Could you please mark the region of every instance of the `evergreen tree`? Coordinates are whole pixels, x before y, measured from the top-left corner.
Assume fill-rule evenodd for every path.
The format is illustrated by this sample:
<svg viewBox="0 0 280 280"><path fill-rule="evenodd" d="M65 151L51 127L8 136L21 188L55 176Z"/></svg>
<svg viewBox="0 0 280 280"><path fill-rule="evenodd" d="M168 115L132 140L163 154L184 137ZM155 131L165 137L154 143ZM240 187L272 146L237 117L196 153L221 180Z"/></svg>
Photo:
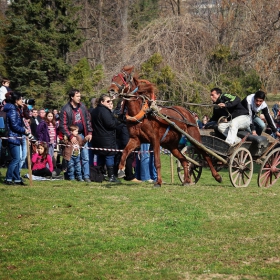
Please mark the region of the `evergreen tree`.
<svg viewBox="0 0 280 280"><path fill-rule="evenodd" d="M74 50L81 46L82 40L78 26L78 18L76 18L77 10L81 8L74 5L75 1L71 0L16 0L11 2L6 13L7 20L4 25L3 31L6 38L5 52L7 57L6 61L6 65L10 79L13 81L12 87L29 95L29 97L44 97L48 91L51 84L59 82L63 83L69 73L70 67L67 63L67 55L70 50ZM49 92L48 98L52 98Z"/></svg>

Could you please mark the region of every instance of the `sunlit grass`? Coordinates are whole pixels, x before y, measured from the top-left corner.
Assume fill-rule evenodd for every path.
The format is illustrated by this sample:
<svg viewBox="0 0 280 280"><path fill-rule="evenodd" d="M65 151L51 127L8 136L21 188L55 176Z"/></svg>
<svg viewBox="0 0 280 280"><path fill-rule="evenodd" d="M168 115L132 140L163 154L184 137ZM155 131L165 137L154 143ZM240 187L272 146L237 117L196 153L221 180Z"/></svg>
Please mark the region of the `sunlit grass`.
<svg viewBox="0 0 280 280"><path fill-rule="evenodd" d="M279 249L280 245L279 206L279 185L266 189L257 187L256 172L249 187L238 189L231 186L226 169L221 172L224 179L222 184L216 183L207 169L203 169L202 177L196 186L182 187L175 172L174 161L174 184L171 184L170 156L162 156L163 179L166 183L160 188L154 188L148 183L135 184L124 182L119 185L110 185L106 183L72 183L68 181L34 182L32 187L0 186L0 261L0 279L280 279ZM2 176L6 170L1 169Z"/></svg>

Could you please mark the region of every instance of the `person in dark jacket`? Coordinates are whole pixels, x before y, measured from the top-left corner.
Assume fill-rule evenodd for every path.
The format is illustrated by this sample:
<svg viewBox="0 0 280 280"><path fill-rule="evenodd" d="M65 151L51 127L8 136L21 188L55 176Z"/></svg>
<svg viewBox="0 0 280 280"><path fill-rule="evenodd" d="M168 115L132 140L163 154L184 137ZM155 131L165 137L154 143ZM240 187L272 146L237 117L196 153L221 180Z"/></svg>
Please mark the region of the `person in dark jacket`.
<svg viewBox="0 0 280 280"><path fill-rule="evenodd" d="M92 128L90 119L90 115L87 109L83 103L81 103L81 92L77 89L71 89L68 95L69 97L69 102L63 106L60 113L59 132L62 138L70 141L74 146L79 144L75 136L71 133L70 128L71 125L75 125L79 127L79 136L84 139L88 142L92 140ZM90 177L89 157L88 146L87 142L81 150L81 154L82 168L83 178L85 182L91 182Z"/></svg>
<svg viewBox="0 0 280 280"><path fill-rule="evenodd" d="M114 116L110 108L110 105L112 102L109 95L104 94L99 98L97 107L92 111L91 117L93 132L92 139L93 147L102 148L94 153L98 155L98 165L102 166L106 165L108 173L109 181L115 183L120 181L114 176L114 159L116 152L117 147L116 136L116 129L118 124L118 120ZM109 151L106 149L112 149L115 151Z"/></svg>
<svg viewBox="0 0 280 280"><path fill-rule="evenodd" d="M126 146L129 140L129 132L127 126L125 115L125 110L126 109L122 110L123 103L124 101L120 100L122 101L119 101L113 113L116 118L121 119L121 123L120 121L116 128L117 147L118 149L123 150ZM134 173L133 170L133 164L135 155L134 151L128 155L128 156L126 160L125 169L125 175L124 179L128 181L139 183L142 182L136 178ZM115 174L117 174L118 170L118 166L120 162L122 154L122 152L118 152L115 157Z"/></svg>
<svg viewBox="0 0 280 280"><path fill-rule="evenodd" d="M226 142L232 145L240 142L241 140L237 135L238 129L245 129L243 130L249 129L250 123L250 119L248 109L242 106L240 98L236 96L229 94L222 93L222 90L218 88L213 88L211 91L210 97L213 103L217 105L213 110L213 114L209 122L215 121L218 122L218 129L226 138ZM224 119L221 122L221 116Z"/></svg>
<svg viewBox="0 0 280 280"><path fill-rule="evenodd" d="M20 176L21 150L22 141L21 137L28 134L28 130L24 128L22 107L23 105L22 95L17 92L10 92L6 94L6 103L4 107L4 111L6 112L7 123L8 133L8 145L12 159L8 167L4 183L8 185L25 185Z"/></svg>
<svg viewBox="0 0 280 280"><path fill-rule="evenodd" d="M251 129L253 135L261 135L262 132L265 128L265 124L263 120L256 115L261 111L266 121L268 126L277 137L280 137L280 132L277 131L277 128L275 123L272 117L269 112L268 107L265 101L265 93L262 91L257 91L256 93L248 95L247 97L242 100L242 105L246 108L248 108L250 117L250 131Z"/></svg>

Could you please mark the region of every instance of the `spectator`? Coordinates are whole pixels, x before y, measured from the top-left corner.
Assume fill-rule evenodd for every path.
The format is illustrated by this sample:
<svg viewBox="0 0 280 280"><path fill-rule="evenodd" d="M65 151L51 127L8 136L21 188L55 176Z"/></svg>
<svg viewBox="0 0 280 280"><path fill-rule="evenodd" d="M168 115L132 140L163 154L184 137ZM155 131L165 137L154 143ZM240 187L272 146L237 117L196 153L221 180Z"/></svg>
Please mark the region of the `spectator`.
<svg viewBox="0 0 280 280"><path fill-rule="evenodd" d="M38 114L38 110L34 108L30 111L32 112L31 120L30 118L31 124L30 122L31 131L32 135L37 139L38 138L37 133L37 127L39 124Z"/></svg>
<svg viewBox="0 0 280 280"><path fill-rule="evenodd" d="M272 108L273 113L274 115L274 119L276 119L278 114L279 114L280 106L280 101L276 103L275 103Z"/></svg>
<svg viewBox="0 0 280 280"><path fill-rule="evenodd" d="M48 126L48 121L45 115L45 118L41 120L38 126L37 127L37 131L36 129L37 135L37 140L41 142L44 142L48 144L48 153L50 153L49 149L50 147L50 136ZM53 156L53 152L52 151L51 157ZM53 115L52 116L53 118Z"/></svg>
<svg viewBox="0 0 280 280"><path fill-rule="evenodd" d="M251 94L242 100L242 105L246 108L248 108L250 116L250 131L251 129L253 135L261 135L266 126L264 122L261 118L257 116L257 112L258 113L262 112L267 123L267 125L277 137L280 137L280 132L278 132L274 121L272 117L269 112L268 107L265 101L265 93L262 91L258 91L254 94Z"/></svg>
<svg viewBox="0 0 280 280"><path fill-rule="evenodd" d="M10 153L12 159L8 167L4 183L8 185L14 185L12 184L21 185L26 185L22 180L20 174L20 162L21 160L20 153L22 142L21 136L28 134L28 130L24 128L23 119L23 113L22 108L23 104L22 95L17 92L8 92L6 95L6 103L4 107L4 111L6 112L8 133L8 145Z"/></svg>
<svg viewBox="0 0 280 280"><path fill-rule="evenodd" d="M154 155L153 150L150 144L146 143L142 143L140 147L139 156L137 157L136 164L136 177L138 180L145 181L152 183L157 181L157 172L154 163Z"/></svg>
<svg viewBox="0 0 280 280"><path fill-rule="evenodd" d="M237 136L238 129L248 129L250 124L250 118L247 109L242 106L240 98L236 96L229 94L224 94L221 89L217 88L213 88L211 91L210 97L213 103L217 105L218 108L214 107L213 111L213 115L209 121L209 122L216 121L218 124L218 130L226 137L225 141L229 144L233 145L238 143L242 140ZM224 119L221 123L221 116Z"/></svg>
<svg viewBox="0 0 280 280"><path fill-rule="evenodd" d="M80 91L76 89L72 89L68 94L69 98L69 102L65 105L63 107L60 113L59 130L63 137L65 139L69 140L74 146L79 144L76 137L70 132L70 125L77 125L79 128L79 136L84 139L88 142L92 140L92 129L89 114L85 106L81 102L81 95ZM90 178L89 180L90 175L89 160L88 143L86 143L81 151L82 170L83 176L84 181L91 182Z"/></svg>
<svg viewBox="0 0 280 280"><path fill-rule="evenodd" d="M9 89L10 82L11 81L6 78L2 78L0 90L0 106L4 106L3 101L5 100L5 96L7 92L11 91L10 87Z"/></svg>
<svg viewBox="0 0 280 280"><path fill-rule="evenodd" d="M206 124L207 122L208 124L209 118L207 115L204 115L202 119L202 128L204 128Z"/></svg>
<svg viewBox="0 0 280 280"><path fill-rule="evenodd" d="M97 166L97 156L94 151L95 150L91 149L93 146L93 145L92 141L88 143L89 151L89 162L90 166ZM90 116L95 108L96 108L98 100L97 98L92 98L91 101L91 105L89 109L89 110Z"/></svg>
<svg viewBox="0 0 280 280"><path fill-rule="evenodd" d="M55 121L57 121L58 123L59 119L59 114L57 109L54 109L53 112L54 117Z"/></svg>
<svg viewBox="0 0 280 280"><path fill-rule="evenodd" d="M123 101L119 101L115 110L114 111L114 116L122 119L122 122L119 123L116 128L117 148L120 149L124 149L126 146L129 140L129 134L125 118L125 112L123 113L122 114L121 110L123 103ZM125 175L124 179L128 181L135 182L141 182L141 181L135 178L135 175L133 171L133 165L135 153L131 152L128 156L126 160L125 169ZM122 154L122 152L118 152L115 156L115 175L117 175L118 169L118 165L119 165Z"/></svg>
<svg viewBox="0 0 280 280"><path fill-rule="evenodd" d="M32 155L32 174L35 176L46 177L56 179L62 179L62 176L59 176L61 170L57 169L54 170L54 169L51 157L49 153L48 152L48 144L44 142L39 142L36 151L37 152Z"/></svg>
<svg viewBox="0 0 280 280"><path fill-rule="evenodd" d="M36 176L45 177L51 177L52 175L53 169L53 165L51 157L48 152L48 143L44 142L39 142L36 151L37 152L32 155L32 174Z"/></svg>
<svg viewBox="0 0 280 280"><path fill-rule="evenodd" d="M194 116L196 120L197 126L200 128L198 129L202 129L202 125L203 126L201 121L200 121L198 116L197 113L193 113Z"/></svg>
<svg viewBox="0 0 280 280"><path fill-rule="evenodd" d="M72 136L76 137L76 138L79 144L77 145L72 145L71 141L67 140L66 140L62 142L66 145L65 146L63 150L63 157L67 162L67 177L71 180L77 179L77 181L84 181L82 177L81 163L80 156L80 148L83 147L86 142L86 140L81 138L78 134L79 130L79 126L71 125L69 129Z"/></svg>
<svg viewBox="0 0 280 280"><path fill-rule="evenodd" d="M112 101L109 95L103 94L98 101L97 107L93 110L91 116L93 131L92 143L96 147L101 149L94 152L98 155L98 165L104 167L102 166L106 165L108 173L108 178L109 182L117 183L121 182L114 176L114 158L116 153L115 149L117 148L116 139L116 129L118 122L114 116L111 110L112 106ZM109 151L106 149L113 149L113 151Z"/></svg>
<svg viewBox="0 0 280 280"><path fill-rule="evenodd" d="M38 115L38 117L37 117L39 121L39 123L43 120L45 119L46 113L45 109L40 109Z"/></svg>

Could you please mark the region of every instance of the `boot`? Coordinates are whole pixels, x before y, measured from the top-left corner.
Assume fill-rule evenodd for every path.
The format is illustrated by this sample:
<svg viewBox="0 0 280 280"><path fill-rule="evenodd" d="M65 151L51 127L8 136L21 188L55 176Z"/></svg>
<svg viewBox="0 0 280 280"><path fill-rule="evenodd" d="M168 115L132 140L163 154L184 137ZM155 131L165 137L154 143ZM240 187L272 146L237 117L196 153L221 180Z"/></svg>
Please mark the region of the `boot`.
<svg viewBox="0 0 280 280"><path fill-rule="evenodd" d="M110 166L109 168L107 165L108 177L108 181L114 183L120 183L120 180L117 179L114 174L114 166Z"/></svg>

